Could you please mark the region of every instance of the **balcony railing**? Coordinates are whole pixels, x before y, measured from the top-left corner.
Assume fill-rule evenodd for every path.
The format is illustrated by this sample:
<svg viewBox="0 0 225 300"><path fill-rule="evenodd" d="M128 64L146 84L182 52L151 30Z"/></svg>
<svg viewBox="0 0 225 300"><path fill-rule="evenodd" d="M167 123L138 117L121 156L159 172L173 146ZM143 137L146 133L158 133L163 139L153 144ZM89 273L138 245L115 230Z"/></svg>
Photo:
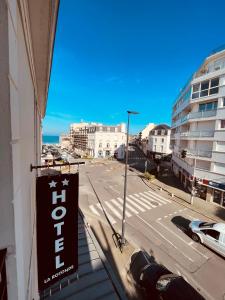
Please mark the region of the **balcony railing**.
<svg viewBox="0 0 225 300"><path fill-rule="evenodd" d="M207 137L212 137L214 136L214 132L213 130L211 131L192 131L182 132L180 133L180 137L192 137L196 138Z"/></svg>
<svg viewBox="0 0 225 300"><path fill-rule="evenodd" d="M211 158L212 156L212 151L208 150L194 149L187 149L187 156L193 156L204 157Z"/></svg>
<svg viewBox="0 0 225 300"><path fill-rule="evenodd" d="M178 125L182 124L188 121L188 120L195 119L206 118L216 116L217 112L217 110L208 110L210 111L205 111L190 113L188 114L183 117L182 117L172 124L172 127L174 127Z"/></svg>
<svg viewBox="0 0 225 300"><path fill-rule="evenodd" d="M189 157L189 158L197 156L198 157L202 157L211 158L212 156L212 150L193 149L189 149L184 147L173 146L175 147L173 149L175 154L181 153L182 150L186 150L187 152L187 157Z"/></svg>

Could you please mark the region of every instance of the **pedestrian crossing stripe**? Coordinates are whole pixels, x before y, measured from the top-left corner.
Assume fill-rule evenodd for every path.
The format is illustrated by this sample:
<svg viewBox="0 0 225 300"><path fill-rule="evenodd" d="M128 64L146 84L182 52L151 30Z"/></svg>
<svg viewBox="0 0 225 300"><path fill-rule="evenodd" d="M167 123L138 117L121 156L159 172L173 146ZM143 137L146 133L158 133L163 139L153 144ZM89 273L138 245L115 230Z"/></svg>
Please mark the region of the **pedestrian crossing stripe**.
<svg viewBox="0 0 225 300"><path fill-rule="evenodd" d="M152 209L171 203L171 201L162 196L157 194L152 191L146 191L142 192L131 194L126 197L126 212L125 212L127 219L142 212L143 213ZM122 198L118 197L117 198L109 200L102 202L102 206L100 203L90 205L89 207L92 213L97 216L101 218L101 213L105 214L109 220L112 225L116 223L115 217L120 220L122 220L123 205L124 201Z"/></svg>
<svg viewBox="0 0 225 300"><path fill-rule="evenodd" d="M143 192L149 194L150 195L158 200L159 199L157 194L151 191L146 191L148 192ZM167 203L171 203L171 201L167 199L160 195L160 199L161 203L163 200L165 204L166 201Z"/></svg>
<svg viewBox="0 0 225 300"><path fill-rule="evenodd" d="M111 224L114 225L116 222L114 218L107 212L105 210L105 213L107 216ZM98 209L104 213L103 209L100 204L101 203L97 203L97 205Z"/></svg>

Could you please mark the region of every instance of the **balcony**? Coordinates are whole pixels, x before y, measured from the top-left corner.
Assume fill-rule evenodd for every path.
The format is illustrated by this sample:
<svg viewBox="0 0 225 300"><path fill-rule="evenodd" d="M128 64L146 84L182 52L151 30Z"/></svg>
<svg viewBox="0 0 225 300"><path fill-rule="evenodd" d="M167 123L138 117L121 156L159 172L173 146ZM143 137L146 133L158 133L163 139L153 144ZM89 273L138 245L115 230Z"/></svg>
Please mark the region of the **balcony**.
<svg viewBox="0 0 225 300"><path fill-rule="evenodd" d="M187 151L187 157L196 157L211 158L212 156L212 150L208 150L194 149L186 149Z"/></svg>
<svg viewBox="0 0 225 300"><path fill-rule="evenodd" d="M189 149L185 147L179 147L175 145L173 149L175 151L173 152L177 154L181 153L182 150L186 150L187 152L187 157L190 158L200 157L205 158L211 158L212 156L212 150L193 149Z"/></svg>
<svg viewBox="0 0 225 300"><path fill-rule="evenodd" d="M196 119L210 118L216 116L217 112L217 110L210 110L208 111L203 111L190 113L179 119L176 122L172 123L172 127L176 127L177 126L185 123L189 121L189 120Z"/></svg>
<svg viewBox="0 0 225 300"><path fill-rule="evenodd" d="M209 130L211 131L205 130L203 131L193 131L181 132L180 135L180 139L192 138L196 139L194 138L203 138L214 137L214 130Z"/></svg>

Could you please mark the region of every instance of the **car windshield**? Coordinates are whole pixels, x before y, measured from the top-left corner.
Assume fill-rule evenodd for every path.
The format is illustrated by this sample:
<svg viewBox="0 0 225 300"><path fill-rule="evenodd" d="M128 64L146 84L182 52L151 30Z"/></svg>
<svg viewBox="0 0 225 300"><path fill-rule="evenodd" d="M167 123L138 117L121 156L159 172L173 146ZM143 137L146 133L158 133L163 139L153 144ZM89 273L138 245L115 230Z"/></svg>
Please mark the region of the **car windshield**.
<svg viewBox="0 0 225 300"><path fill-rule="evenodd" d="M211 228L216 224L216 223L203 222L199 224L200 229L201 228L206 228L204 227Z"/></svg>

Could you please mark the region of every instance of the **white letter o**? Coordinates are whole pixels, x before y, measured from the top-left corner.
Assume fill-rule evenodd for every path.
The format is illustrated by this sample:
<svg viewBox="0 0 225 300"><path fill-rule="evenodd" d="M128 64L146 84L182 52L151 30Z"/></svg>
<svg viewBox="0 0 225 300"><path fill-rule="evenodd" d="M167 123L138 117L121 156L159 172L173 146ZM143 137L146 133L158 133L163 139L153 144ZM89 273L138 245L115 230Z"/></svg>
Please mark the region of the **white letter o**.
<svg viewBox="0 0 225 300"><path fill-rule="evenodd" d="M65 216L66 212L66 208L61 206L58 206L60 207L56 207L52 212L51 215L54 220L59 220L63 218ZM60 215L57 215L57 213L60 209L61 212Z"/></svg>

